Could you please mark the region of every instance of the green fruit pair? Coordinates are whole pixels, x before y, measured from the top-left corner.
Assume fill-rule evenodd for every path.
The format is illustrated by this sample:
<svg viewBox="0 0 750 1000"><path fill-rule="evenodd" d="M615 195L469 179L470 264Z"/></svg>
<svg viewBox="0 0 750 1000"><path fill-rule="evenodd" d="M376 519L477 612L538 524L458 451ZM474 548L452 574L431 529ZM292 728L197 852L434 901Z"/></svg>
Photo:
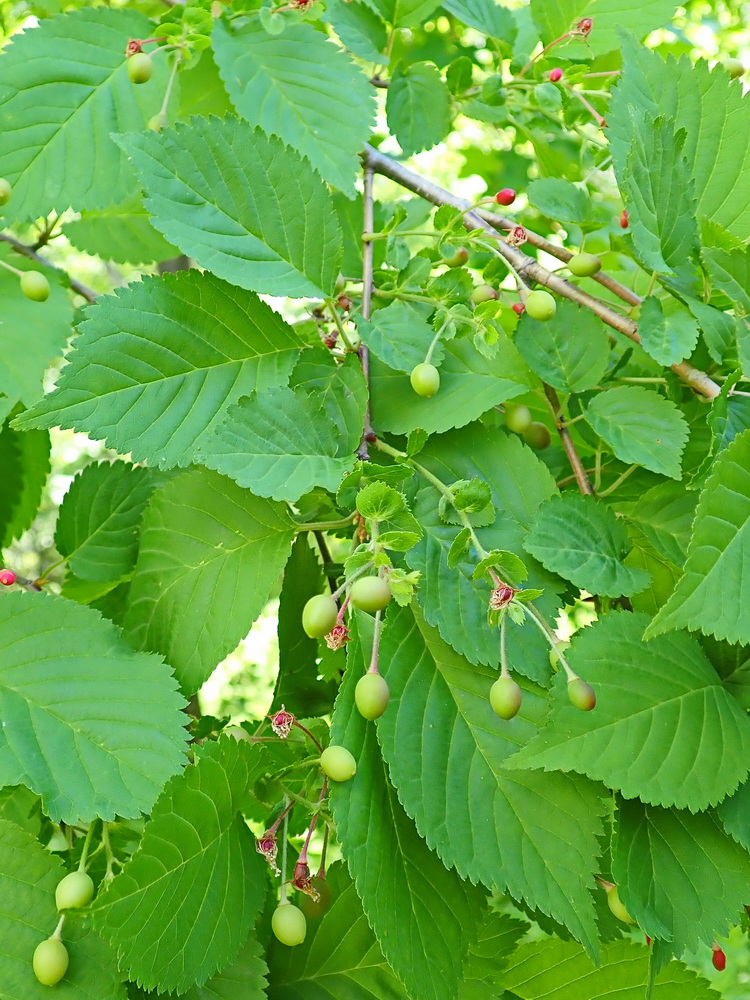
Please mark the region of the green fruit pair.
<svg viewBox="0 0 750 1000"><path fill-rule="evenodd" d="M348 781L356 774L357 764L353 755L344 747L336 745L329 745L321 755L320 762L323 772L332 780L338 782Z"/></svg>
<svg viewBox="0 0 750 1000"><path fill-rule="evenodd" d="M572 274L578 277L587 277L595 275L602 268L601 260L596 256L587 252L582 252L573 256L568 262L568 267Z"/></svg>
<svg viewBox="0 0 750 1000"><path fill-rule="evenodd" d="M40 271L25 271L20 278L20 287L23 294L28 298L34 301L41 302L46 301L50 293L50 287L46 277Z"/></svg>
<svg viewBox="0 0 750 1000"><path fill-rule="evenodd" d="M352 584L350 592L350 599L353 606L358 609L371 614L384 610L390 601L392 596L390 585L382 576L362 576Z"/></svg>
<svg viewBox="0 0 750 1000"><path fill-rule="evenodd" d="M126 64L128 76L132 83L137 84L142 84L147 82L151 77L153 73L153 61L151 56L144 52L137 52L127 58Z"/></svg>
<svg viewBox="0 0 750 1000"><path fill-rule="evenodd" d="M306 935L306 919L304 913L296 906L288 902L281 902L272 915L272 930L275 936L282 944L292 947L304 942Z"/></svg>
<svg viewBox="0 0 750 1000"><path fill-rule="evenodd" d="M66 974L69 964L69 956L66 947L59 938L50 937L39 944L35 950L32 961L33 972L39 982L44 985L52 986L57 984Z"/></svg>
<svg viewBox="0 0 750 1000"><path fill-rule="evenodd" d="M510 720L518 714L522 701L522 688L509 676L501 676L493 684L490 690L490 703L494 712L505 721Z"/></svg>
<svg viewBox="0 0 750 1000"><path fill-rule="evenodd" d="M529 293L525 301L526 312L531 318L540 321L547 321L554 317L557 307L555 299L549 292L542 290L536 290Z"/></svg>
<svg viewBox="0 0 750 1000"><path fill-rule="evenodd" d="M360 678L355 688L355 703L361 715L369 721L373 721L382 716L386 709L389 701L390 693L388 685L384 678L379 673L369 672Z"/></svg>
<svg viewBox="0 0 750 1000"><path fill-rule="evenodd" d="M55 891L56 907L59 911L86 906L93 898L95 889L93 881L85 871L77 870L66 875L58 884Z"/></svg>
<svg viewBox="0 0 750 1000"><path fill-rule="evenodd" d="M412 387L417 394L425 398L431 398L437 393L440 387L440 374L437 368L426 361L415 366L410 375L410 379Z"/></svg>

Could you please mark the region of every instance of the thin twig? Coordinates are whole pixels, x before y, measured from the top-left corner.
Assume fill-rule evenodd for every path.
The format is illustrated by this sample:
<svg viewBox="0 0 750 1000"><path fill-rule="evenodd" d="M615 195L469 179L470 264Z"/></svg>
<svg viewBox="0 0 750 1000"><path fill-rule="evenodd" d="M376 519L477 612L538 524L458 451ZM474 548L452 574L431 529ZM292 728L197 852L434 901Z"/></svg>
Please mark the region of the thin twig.
<svg viewBox="0 0 750 1000"><path fill-rule="evenodd" d="M637 324L618 312L608 304L598 299L556 274L547 270L533 258L502 240L498 240L498 250L512 265L521 274L566 298L588 308L597 315L607 324L635 342L640 343ZM367 145L364 155L367 164L375 171L384 175L436 205L449 204L461 207L465 202L430 181L423 178L374 148ZM710 399L719 395L720 387L704 372L684 361L671 365L672 370L695 391ZM464 219L466 227L471 230L480 229L497 234L477 212L467 211Z"/></svg>
<svg viewBox="0 0 750 1000"><path fill-rule="evenodd" d="M337 589L337 574L331 570L333 561L324 535L322 531L316 530L314 534L319 551L324 564L324 570L332 593Z"/></svg>
<svg viewBox="0 0 750 1000"><path fill-rule="evenodd" d="M360 359L367 387L367 403L363 434L357 454L362 461L369 461L369 453L368 444L375 439L371 418L370 373L369 348L362 342L357 352ZM364 240L362 248L363 258L363 283L361 305L361 316L366 320L370 319L373 281L373 254L374 246L371 241ZM363 234L373 233L374 223L373 196L373 183L374 169L366 162L364 174L363 211Z"/></svg>
<svg viewBox="0 0 750 1000"><path fill-rule="evenodd" d="M77 280L72 278L65 272L47 259L38 254L32 247L25 244L5 233L0 233L0 241L7 243L19 254L40 265L66 275L69 281L71 289L91 303L96 302L97 294L91 289Z"/></svg>
<svg viewBox="0 0 750 1000"><path fill-rule="evenodd" d="M580 492L585 495L592 495L594 491L566 424L557 393L554 388L546 383L543 383L545 394L556 424L557 430L568 459Z"/></svg>

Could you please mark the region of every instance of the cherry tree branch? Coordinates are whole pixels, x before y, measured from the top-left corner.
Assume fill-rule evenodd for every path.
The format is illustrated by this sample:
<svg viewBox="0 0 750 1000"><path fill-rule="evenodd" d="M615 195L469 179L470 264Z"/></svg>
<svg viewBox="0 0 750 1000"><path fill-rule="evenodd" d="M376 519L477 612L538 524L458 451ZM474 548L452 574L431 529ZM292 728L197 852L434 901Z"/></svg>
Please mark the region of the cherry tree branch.
<svg viewBox="0 0 750 1000"><path fill-rule="evenodd" d="M70 284L71 289L91 303L96 301L97 295L92 289L68 275L54 264L37 253L34 248L25 244L6 233L0 233L0 241L7 243L19 254L40 265L66 275Z"/></svg>
<svg viewBox="0 0 750 1000"><path fill-rule="evenodd" d="M360 359L367 386L367 405L362 439L357 454L360 459L365 461L369 460L368 443L374 440L375 436L371 421L369 348L362 342L357 352ZM369 240L363 240L362 250L363 256L363 283L361 305L361 315L366 320L370 319L373 284L373 263L374 243ZM363 202L363 235L373 232L374 220L373 193L373 168L365 162Z"/></svg>
<svg viewBox="0 0 750 1000"><path fill-rule="evenodd" d="M571 436L564 418L557 393L554 388L546 383L542 384L555 422L560 439L567 456L580 492L585 495L593 494L594 490Z"/></svg>
<svg viewBox="0 0 750 1000"><path fill-rule="evenodd" d="M608 325L635 342L641 343L637 324L606 303L589 294L565 279L543 267L538 261L499 238L497 250L520 275L546 287L560 295L591 310ZM401 164L370 146L366 146L363 157L367 166L436 205L449 204L461 208L467 206L467 202L408 169ZM683 361L671 366L672 370L695 391L712 400L720 393L720 387L706 373ZM497 237L501 234L475 211L466 211L463 222L468 230L482 230Z"/></svg>

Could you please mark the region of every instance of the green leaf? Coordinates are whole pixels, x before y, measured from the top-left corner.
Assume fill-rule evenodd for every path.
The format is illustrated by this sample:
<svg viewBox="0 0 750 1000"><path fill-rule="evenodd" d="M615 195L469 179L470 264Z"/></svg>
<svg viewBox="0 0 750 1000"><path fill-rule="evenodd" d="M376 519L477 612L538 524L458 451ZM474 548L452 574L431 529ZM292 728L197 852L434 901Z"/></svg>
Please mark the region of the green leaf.
<svg viewBox="0 0 750 1000"><path fill-rule="evenodd" d="M72 312L69 299L65 291L54 277L50 277L50 298L42 303L29 300L20 291L18 277L0 265L0 299L2 303L2 363L0 367L0 406L3 402L2 395L8 397L9 403L0 410L1 418L19 401L30 407L43 395L43 376L48 367L61 356L71 332ZM21 270L27 271L35 269L0 243L0 259Z"/></svg>
<svg viewBox="0 0 750 1000"><path fill-rule="evenodd" d="M552 938L522 945L501 977L501 983L522 1000L605 1000L616 995L618 1000L644 1000L646 986L649 980L649 948L626 939L602 945L601 965L596 966L580 947L574 944ZM677 961L672 961L658 974L651 996L654 1000L718 1000L718 995L706 981Z"/></svg>
<svg viewBox="0 0 750 1000"><path fill-rule="evenodd" d="M0 937L3 943L0 965L1 997L5 1000L49 1000L50 988L36 981L31 968L31 958L37 945L51 934L58 918L54 895L56 885L66 873L58 859L30 834L6 819L0 818L0 897L4 901L0 913ZM63 980L54 988L55 1000L126 1000L126 994L117 971L113 952L92 930L80 922L68 920L64 930L64 939L70 955L70 968Z"/></svg>
<svg viewBox="0 0 750 1000"><path fill-rule="evenodd" d="M193 58L187 63L181 63L179 73L180 101L176 119L186 121L193 115L209 116L214 115L223 117L232 112L232 105L219 73L212 50L206 49L201 52L198 58Z"/></svg>
<svg viewBox="0 0 750 1000"><path fill-rule="evenodd" d="M750 315L750 247L728 251L718 248L705 248L701 253L713 285L725 293L733 303L736 315ZM747 174L750 178L750 169Z"/></svg>
<svg viewBox="0 0 750 1000"><path fill-rule="evenodd" d="M719 936L727 935L746 899L746 887L750 879L750 856L723 831L715 815L711 813L692 814L649 806L637 801L620 800L612 852L613 877L620 886L620 896L629 913L649 936L669 940L676 953L697 949L700 944L709 945Z"/></svg>
<svg viewBox="0 0 750 1000"><path fill-rule="evenodd" d="M413 1000L451 1000L455 997L464 957L476 935L485 894L447 869L420 837L400 803L388 776L378 743L375 727L363 718L354 705L354 686L367 668L369 656L358 641L347 646L347 673L335 705L330 742L346 746L357 759L356 779L331 787L331 806L342 851L355 882L367 916L392 969L398 974ZM363 630L369 650L372 629Z"/></svg>
<svg viewBox="0 0 750 1000"><path fill-rule="evenodd" d="M32 523L39 508L43 490L50 470L50 437L47 432L37 431L17 432L6 423L0 427L0 465L3 477L3 492L0 498L0 547L4 548L20 537Z"/></svg>
<svg viewBox="0 0 750 1000"><path fill-rule="evenodd" d="M206 469L193 469L181 475L155 493L145 513L136 571L130 590L125 627L129 640L136 648L159 650L173 667L184 692L196 691L218 664L242 640L261 611L290 553L294 526L284 506L252 495L230 480Z"/></svg>
<svg viewBox="0 0 750 1000"><path fill-rule="evenodd" d="M69 567L80 578L95 581L111 581L120 579L132 570L137 556L140 521L144 509L154 489L163 482L164 477L144 468L136 468L124 462L92 464L75 478L60 508L55 535L55 544L61 555L67 558Z"/></svg>
<svg viewBox="0 0 750 1000"><path fill-rule="evenodd" d="M727 833L737 841L746 851L750 851L750 795L750 782L745 781L732 796L726 799L718 805L716 813Z"/></svg>
<svg viewBox="0 0 750 1000"><path fill-rule="evenodd" d="M285 383L299 354L299 342L291 328L260 299L210 275L193 270L156 278L147 278L100 300L88 310L78 339L55 390L16 420L16 427L72 427L104 440L111 448L163 467L190 464L199 445L223 417L229 405L251 391Z"/></svg>
<svg viewBox="0 0 750 1000"><path fill-rule="evenodd" d="M433 147L447 135L451 124L451 99L449 90L434 62L417 62L406 65L400 63L393 74L387 96L386 109L389 128L397 139L405 156Z"/></svg>
<svg viewBox="0 0 750 1000"><path fill-rule="evenodd" d="M623 560L633 546L622 523L606 505L593 499L570 494L552 498L542 505L524 542L524 548L547 568L569 580L577 587L590 593L614 597L637 593L648 584L648 573L624 565Z"/></svg>
<svg viewBox="0 0 750 1000"><path fill-rule="evenodd" d="M420 462L441 479L450 483L457 478L482 478L490 485L497 516L493 526L475 529L482 544L486 550L511 550L521 556L525 555L522 541L540 505L557 491L554 480L546 466L518 437L474 424L464 429L431 439L420 456ZM498 630L490 627L487 620L489 592L486 582L472 580L476 556L473 552L456 570L450 565L451 552L458 556L454 546L462 551L464 546L456 541L462 533L457 526L445 524L438 514L439 495L432 486L425 486L418 495L413 508L424 530L424 539L406 556L409 567L422 572L418 599L428 622L439 629L442 637L471 662L496 665L498 661ZM542 684L549 675L548 645L535 628L510 625L508 631L509 658L515 667ZM530 569L532 585L555 586L555 579L536 563Z"/></svg>
<svg viewBox="0 0 750 1000"><path fill-rule="evenodd" d="M598 435L611 446L616 456L623 462L641 465L650 470L677 480L681 479L681 456L688 438L688 425L677 406L656 392L635 386L625 386L607 390L595 396L585 411L587 421Z"/></svg>
<svg viewBox="0 0 750 1000"><path fill-rule="evenodd" d="M630 214L629 228L639 258L646 269L672 275L681 267L688 267L698 245L698 231L695 219L696 207L692 177L684 154L685 130L676 128L674 119L661 115L655 118L644 114L642 106L628 108L631 118L631 143L624 166L618 171L617 178Z"/></svg>
<svg viewBox="0 0 750 1000"><path fill-rule="evenodd" d="M669 600L656 617L648 630L649 636L677 628L698 630L732 642L750 643L750 623L745 612L745 582L748 578L748 562L750 558L747 543L750 518L750 431L743 431L715 460L710 477L700 496L683 576Z"/></svg>
<svg viewBox="0 0 750 1000"><path fill-rule="evenodd" d="M463 877L481 881L486 887L508 892L564 924L594 951L596 932L589 888L596 862L603 804L594 785L567 775L507 772L504 763L517 747L529 739L546 711L546 701L527 691L519 716L505 723L493 713L487 693L497 673L484 667L472 667L440 639L439 634L409 609L389 611L381 645L381 662L388 665L385 674L392 694L388 710L377 722L378 734L399 799L430 847Z"/></svg>
<svg viewBox="0 0 750 1000"><path fill-rule="evenodd" d="M555 316L550 320L541 322L524 313L518 325L514 339L514 344L531 369L558 391L572 393L591 389L599 383L608 366L610 350L608 336L601 320L588 309L582 308L564 299L559 304Z"/></svg>
<svg viewBox="0 0 750 1000"><path fill-rule="evenodd" d="M444 0L442 7L465 24L495 39L504 41L512 45L516 35L516 26L511 13L508 9L499 5L493 0Z"/></svg>
<svg viewBox="0 0 750 1000"><path fill-rule="evenodd" d="M390 368L375 358L371 366L372 408L376 425L379 429L397 434L407 434L418 428L434 434L470 423L489 409L525 392L535 380L508 337L500 333L497 354L491 359L484 357L467 338L456 339L445 344L445 357L441 364L441 386L439 392L430 399L419 397L412 388L407 375Z"/></svg>
<svg viewBox="0 0 750 1000"><path fill-rule="evenodd" d="M209 743L196 754L196 762L170 781L155 804L136 853L93 906L94 925L117 949L119 967L141 986L183 992L194 983L200 985L238 954L264 901L266 890L265 863L256 851L254 840L238 810L249 784L259 776L266 764L262 750L226 736L219 742Z"/></svg>
<svg viewBox="0 0 750 1000"><path fill-rule="evenodd" d="M257 940L251 936L240 952L236 959L201 986L193 986L180 995L181 1000L266 1000L265 990L267 969L262 948ZM132 983L128 985L131 1000L157 1000L157 994L141 990ZM160 994L167 1000L176 999L177 994Z"/></svg>
<svg viewBox="0 0 750 1000"><path fill-rule="evenodd" d="M639 316L638 328L642 344L647 353L662 365L671 365L690 357L696 346L700 332L698 324L687 309L679 307L666 314L659 299L655 296L648 296L642 304Z"/></svg>
<svg viewBox="0 0 750 1000"><path fill-rule="evenodd" d="M440 4L434 0L370 0L371 6L379 12L381 16L395 27L413 27L418 25L431 15Z"/></svg>
<svg viewBox="0 0 750 1000"><path fill-rule="evenodd" d="M80 218L66 223L62 228L71 245L83 252L122 264L127 263L135 265L164 261L178 256L179 251L165 240L151 224L150 217L138 199L133 198L122 204L97 211L82 212Z"/></svg>
<svg viewBox="0 0 750 1000"><path fill-rule="evenodd" d="M686 295L684 299L690 311L698 322L705 343L713 360L720 364L732 350L737 339L737 322L735 317L721 311L699 300Z"/></svg>
<svg viewBox="0 0 750 1000"><path fill-rule="evenodd" d="M417 365L425 361L425 357L435 335L435 331L425 318L426 308L414 303L397 300L384 309L377 310L370 320L357 318L357 328L363 340L374 354L393 370L409 373ZM437 341L431 360L437 367L444 357L444 343Z"/></svg>
<svg viewBox="0 0 750 1000"><path fill-rule="evenodd" d="M269 35L258 20L249 20L238 28L217 18L213 33L214 55L236 111L252 124L279 138L305 156L325 180L351 197L355 194L355 182L360 170L358 155L368 138L374 122L375 104L368 78L346 54L309 23L288 24L281 35Z"/></svg>
<svg viewBox="0 0 750 1000"><path fill-rule="evenodd" d="M562 50L565 58L590 60L593 55L600 55L618 49L620 44L618 29L622 28L636 33L639 38L669 22L674 14L675 6L673 0L644 0L636 5L624 4L621 0L532 0L531 13L545 45L569 31L582 18L590 16L595 24L586 41L574 40L566 44Z"/></svg>
<svg viewBox="0 0 750 1000"><path fill-rule="evenodd" d="M25 220L68 209L101 209L123 201L134 189L134 175L120 150L110 139L112 131L140 131L158 106L165 91L169 68L167 58L155 58L153 77L148 83L134 87L127 75L125 49L129 38L149 38L154 24L137 11L87 6L79 12L69 12L41 22L39 26L15 35L0 60L0 132L4 137L0 161L0 174L13 184L13 197L3 211L6 219Z"/></svg>
<svg viewBox="0 0 750 1000"><path fill-rule="evenodd" d="M369 484L359 491L356 498L357 511L364 517L380 520L390 520L406 509L406 502L403 494L382 482L376 481Z"/></svg>
<svg viewBox="0 0 750 1000"><path fill-rule="evenodd" d="M637 796L648 804L686 808L695 811L710 807L732 792L746 776L750 749L750 719L726 690L696 640L680 632L643 643L643 631L649 620L646 615L615 611L575 636L567 657L572 668L593 685L597 693L596 710L585 714L569 704L562 691L554 702L548 726L506 765L512 768L572 769L620 790L627 799Z"/></svg>
<svg viewBox="0 0 750 1000"><path fill-rule="evenodd" d="M581 225L594 219L595 213L590 197L585 189L561 178L552 177L533 180L528 186L528 198L530 203L550 219L563 222L570 222Z"/></svg>
<svg viewBox="0 0 750 1000"><path fill-rule="evenodd" d="M628 519L637 525L657 551L677 566L682 566L686 556L698 499L696 491L687 491L680 484L671 481L661 483L644 493L634 502L620 506Z"/></svg>
<svg viewBox="0 0 750 1000"><path fill-rule="evenodd" d="M327 878L333 892L333 903L322 920L308 924L306 941L293 949L283 946L272 940L269 956L270 980L268 991L269 1000L385 1000L408 1000L406 993L384 959L366 919L355 886L342 862L337 862L328 869Z"/></svg>
<svg viewBox="0 0 750 1000"><path fill-rule="evenodd" d="M676 129L684 129L686 135L683 155L688 164L696 199L698 216L711 219L744 241L750 226L750 152L744 138L750 130L750 103L744 99L741 83L730 80L728 73L718 64L712 72L703 59L696 64L685 54L677 61L673 56L663 59L654 49L638 44L635 38L624 32L619 41L623 62L623 72L613 92L607 116L607 131L618 175L623 171L634 132L644 115L655 117L666 107L673 116ZM629 106L638 107L638 120L631 119ZM634 15L640 19L643 5L631 8ZM598 19L590 40L600 31ZM671 5L660 25L672 15ZM547 0L534 0L541 5L547 6Z"/></svg>
<svg viewBox="0 0 750 1000"><path fill-rule="evenodd" d="M529 930L527 922L510 917L507 913L488 912L474 941L470 943L468 954L458 992L459 1000L485 1000L489 996L497 997L500 986L501 972L515 948L518 941ZM504 991L497 1000L512 1000L511 995Z"/></svg>
<svg viewBox="0 0 750 1000"><path fill-rule="evenodd" d="M323 19L330 23L346 48L364 60L376 63L384 63L388 60L383 54L387 46L387 31L385 22L362 0L328 0Z"/></svg>
<svg viewBox="0 0 750 1000"><path fill-rule="evenodd" d="M53 820L74 823L100 817L111 821L116 814L129 818L149 811L165 780L179 769L184 759L185 718L172 674L158 656L133 652L116 628L92 610L49 594L17 592L5 595L0 605L0 715L5 723L0 733L0 785L23 783L42 796L45 811Z"/></svg>
<svg viewBox="0 0 750 1000"><path fill-rule="evenodd" d="M159 134L151 132L116 136L117 141L133 160L147 194L145 202L154 226L174 245L218 276L240 287L274 295L317 296L333 292L342 251L342 238L330 195L321 178L297 152L246 122L230 116L224 119L195 117Z"/></svg>

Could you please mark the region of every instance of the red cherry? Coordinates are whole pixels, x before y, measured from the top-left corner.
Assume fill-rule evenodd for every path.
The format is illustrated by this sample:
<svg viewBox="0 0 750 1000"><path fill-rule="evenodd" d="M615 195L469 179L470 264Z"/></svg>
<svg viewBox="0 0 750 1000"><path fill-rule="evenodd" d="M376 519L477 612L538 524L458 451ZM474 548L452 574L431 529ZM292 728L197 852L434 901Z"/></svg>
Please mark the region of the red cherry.
<svg viewBox="0 0 750 1000"><path fill-rule="evenodd" d="M517 313L520 317L525 311L525 305L521 303L514 303L512 306L513 311Z"/></svg>
<svg viewBox="0 0 750 1000"><path fill-rule="evenodd" d="M16 576L14 572L5 568L4 570L0 571L0 583L4 586L10 586L16 583Z"/></svg>
<svg viewBox="0 0 750 1000"><path fill-rule="evenodd" d="M559 81L563 76L563 72L561 68L555 68L550 71L549 78L551 82L555 83Z"/></svg>
<svg viewBox="0 0 750 1000"><path fill-rule="evenodd" d="M619 222L621 229L627 229L629 224L629 214L627 210L623 210L620 216Z"/></svg>
<svg viewBox="0 0 750 1000"><path fill-rule="evenodd" d="M509 188L504 188L495 195L495 199L498 204L505 206L511 205L516 200L516 190Z"/></svg>
<svg viewBox="0 0 750 1000"><path fill-rule="evenodd" d="M715 969L720 972L724 971L726 969L727 959L725 952L717 945L712 945L712 963Z"/></svg>

